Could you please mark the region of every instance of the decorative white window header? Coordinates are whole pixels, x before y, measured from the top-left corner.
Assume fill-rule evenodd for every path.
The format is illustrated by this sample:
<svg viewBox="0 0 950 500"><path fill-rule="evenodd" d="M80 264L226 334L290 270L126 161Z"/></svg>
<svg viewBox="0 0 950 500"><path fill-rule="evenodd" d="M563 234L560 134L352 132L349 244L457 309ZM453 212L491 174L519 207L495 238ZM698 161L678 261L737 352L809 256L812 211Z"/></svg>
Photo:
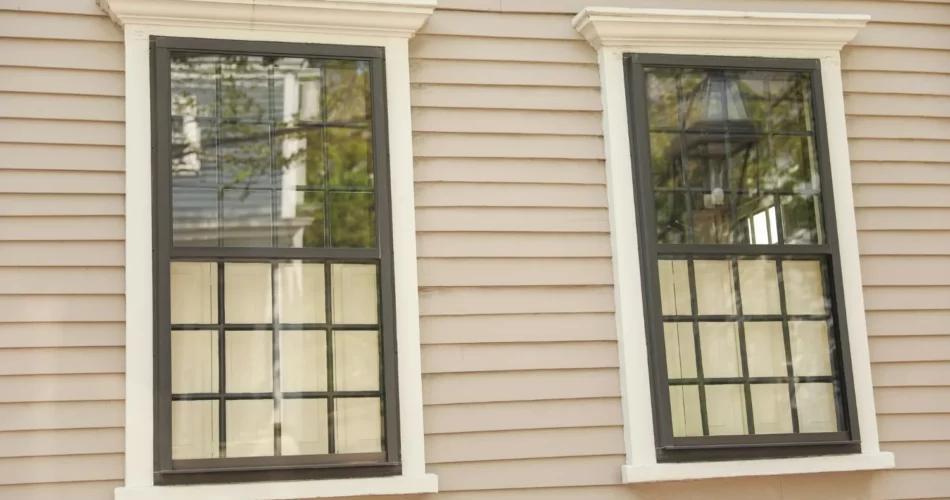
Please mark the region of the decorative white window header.
<svg viewBox="0 0 950 500"><path fill-rule="evenodd" d="M840 51L871 18L866 15L779 13L691 10L611 8L606 7L587 7L574 17L573 25L595 48L608 47L630 47L645 52L652 48L681 48L695 54L699 50L705 53L732 47L746 47L760 49L779 48L783 50L800 49Z"/></svg>
<svg viewBox="0 0 950 500"><path fill-rule="evenodd" d="M120 25L179 26L190 26L204 28L226 28L239 30L308 32L325 34L366 35L410 38L422 27L435 8L436 0L224 0L98 0L99 5Z"/></svg>

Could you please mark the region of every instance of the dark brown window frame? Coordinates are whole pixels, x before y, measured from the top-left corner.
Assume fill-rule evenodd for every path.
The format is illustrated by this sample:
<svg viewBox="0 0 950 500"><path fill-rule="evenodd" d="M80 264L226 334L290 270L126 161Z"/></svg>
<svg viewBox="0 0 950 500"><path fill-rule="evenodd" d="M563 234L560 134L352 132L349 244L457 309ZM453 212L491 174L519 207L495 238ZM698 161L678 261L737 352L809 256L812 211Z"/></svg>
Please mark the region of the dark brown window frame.
<svg viewBox="0 0 950 500"><path fill-rule="evenodd" d="M777 458L860 453L860 439L849 343L848 339L840 255L836 223L820 67L818 60L627 53L624 59L625 78L635 194L644 315L648 343L657 461L662 462L679 462ZM829 291L832 299L831 321L835 327L828 335L837 347L832 372L842 386L839 418L845 429L837 432L727 436L674 437L673 433L660 297L659 255L671 256L677 254L706 259L729 256L750 257L773 256L792 259L802 255L825 254L830 268L826 274L832 281ZM822 188L820 192L826 240L823 245L772 245L658 244L657 240L646 88L645 67L666 67L691 69L805 71L810 72L819 177Z"/></svg>
<svg viewBox="0 0 950 500"><path fill-rule="evenodd" d="M150 38L152 114L152 163L154 351L154 480L156 485L198 484L397 476L401 471L395 319L393 253L384 47L376 47L164 37ZM170 264L175 257L192 261L263 262L274 263L298 259L320 263L372 263L378 265L379 321L381 344L381 366L384 413L383 452L372 453L204 459L171 461L171 385ZM214 54L283 56L367 61L370 71L372 141L376 202L376 248L364 249L328 248L230 248L172 247L171 160L171 101L170 64L172 51Z"/></svg>

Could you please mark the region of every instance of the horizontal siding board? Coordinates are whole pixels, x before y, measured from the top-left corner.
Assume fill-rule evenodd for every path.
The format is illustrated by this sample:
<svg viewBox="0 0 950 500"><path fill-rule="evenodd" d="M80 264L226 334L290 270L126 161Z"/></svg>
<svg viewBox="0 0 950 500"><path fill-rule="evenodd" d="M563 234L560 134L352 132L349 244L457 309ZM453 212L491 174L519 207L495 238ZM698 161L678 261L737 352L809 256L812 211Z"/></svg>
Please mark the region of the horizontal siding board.
<svg viewBox="0 0 950 500"><path fill-rule="evenodd" d="M0 295L101 295L119 295L125 292L125 276L124 269L120 267L77 267L73 268L17 267L0 267Z"/></svg>
<svg viewBox="0 0 950 500"><path fill-rule="evenodd" d="M120 97L93 96L31 93L6 93L0 93L0 117L13 118L119 122L124 121L124 99Z"/></svg>
<svg viewBox="0 0 950 500"><path fill-rule="evenodd" d="M125 342L125 336L124 323L0 323L0 348L42 348L65 347L116 347L123 346Z"/></svg>
<svg viewBox="0 0 950 500"><path fill-rule="evenodd" d="M69 40L47 40L0 38L0 66L40 67L62 69L73 69L107 71L122 71L124 67L124 48L122 43L106 42L93 42Z"/></svg>
<svg viewBox="0 0 950 500"><path fill-rule="evenodd" d="M0 458L69 455L86 455L122 453L124 448L124 433L122 428L105 428L101 429L49 430L13 432L0 432Z"/></svg>
<svg viewBox="0 0 950 500"><path fill-rule="evenodd" d="M575 258L564 259L532 258L528 259L420 259L419 264L419 283L421 287L533 286L570 286L612 285L612 266L610 258L598 259Z"/></svg>
<svg viewBox="0 0 950 500"><path fill-rule="evenodd" d="M542 208L546 207L559 208L569 207L592 208L607 208L606 187L599 185L520 184L474 183L421 183L417 182L415 186L415 202L417 207L527 207Z"/></svg>
<svg viewBox="0 0 950 500"><path fill-rule="evenodd" d="M507 39L501 38L449 36L443 35L435 36L422 34L413 38L410 43L410 56L415 59L470 60L535 62L597 64L597 54L587 41L579 40L564 41L558 40Z"/></svg>
<svg viewBox="0 0 950 500"><path fill-rule="evenodd" d="M125 75L120 71L104 71L73 69L0 66L0 91L28 93L32 92L44 94L60 94L70 96L97 96L120 97L124 96Z"/></svg>
<svg viewBox="0 0 950 500"><path fill-rule="evenodd" d="M13 144L0 142L0 169L29 170L81 171L85 174L99 171L116 172L124 172L125 158L124 148L111 146L33 144Z"/></svg>
<svg viewBox="0 0 950 500"><path fill-rule="evenodd" d="M599 287L541 287L479 288L431 289L425 288L420 290L420 310L422 316L519 314L560 313L566 312L589 313L614 312L613 287L601 286Z"/></svg>
<svg viewBox="0 0 950 500"><path fill-rule="evenodd" d="M70 374L63 375L0 376L0 402L7 403L36 402L74 401L105 401L122 399L124 395L124 377L120 374Z"/></svg>
<svg viewBox="0 0 950 500"><path fill-rule="evenodd" d="M489 133L540 134L598 136L603 134L602 118L599 112L585 111L553 111L456 109L438 108L416 108L412 112L413 132Z"/></svg>
<svg viewBox="0 0 950 500"><path fill-rule="evenodd" d="M945 255L950 247L950 230L946 231L912 232L896 231L863 231L858 234L859 246L861 255Z"/></svg>
<svg viewBox="0 0 950 500"><path fill-rule="evenodd" d="M495 460L516 460L541 458L616 455L624 453L622 427L599 427L595 428L556 429L497 432L482 432L459 434L447 434L428 436L425 441L426 459L428 464L473 462Z"/></svg>
<svg viewBox="0 0 950 500"><path fill-rule="evenodd" d="M950 335L950 311L945 310L941 311L868 311L867 314L869 335L894 336L912 335L916 336L927 335Z"/></svg>
<svg viewBox="0 0 950 500"><path fill-rule="evenodd" d="M95 2L80 2L73 0L0 0L0 10L69 14L73 14L97 16L105 16L104 12L101 10Z"/></svg>
<svg viewBox="0 0 950 500"><path fill-rule="evenodd" d="M52 120L31 120L2 118L0 122L0 142L7 142L33 144L61 144L119 146L124 145L125 128L123 123L66 121Z"/></svg>
<svg viewBox="0 0 950 500"><path fill-rule="evenodd" d="M410 63L410 81L416 84L496 85L599 88L599 73L596 65L580 64L546 63L542 62L530 63L503 61L472 61L412 59Z"/></svg>
<svg viewBox="0 0 950 500"><path fill-rule="evenodd" d="M422 361L423 373L452 373L573 369L612 368L618 367L619 358L616 342L559 342L555 343L433 345L422 347Z"/></svg>
<svg viewBox="0 0 950 500"><path fill-rule="evenodd" d="M950 475L944 469L932 469L928 470L894 470L878 472L872 476L871 494L871 500L916 500L929 499L937 500L946 496L946 492L950 491Z"/></svg>
<svg viewBox="0 0 950 500"><path fill-rule="evenodd" d="M931 163L852 163L852 180L855 185L868 184L889 184L893 185L914 184L939 185L950 184L950 169L945 164Z"/></svg>
<svg viewBox="0 0 950 500"><path fill-rule="evenodd" d="M910 362L933 361L950 361L950 335L946 336L920 336L870 337L869 344L872 362Z"/></svg>
<svg viewBox="0 0 950 500"><path fill-rule="evenodd" d="M950 287L942 286L917 287L905 286L891 286L889 287L870 287L865 289L865 305L867 310L886 310L890 311L897 310L938 310L945 309L950 300Z"/></svg>
<svg viewBox="0 0 950 500"><path fill-rule="evenodd" d="M889 116L853 116L847 120L847 126L848 136L852 138L910 139L927 139L946 140L950 139L946 131L950 125L950 117L919 117L920 113L911 112L915 116L898 116L885 110L884 113ZM928 113L939 113L939 109L933 109Z"/></svg>
<svg viewBox="0 0 950 500"><path fill-rule="evenodd" d="M950 285L950 256L864 256L861 260L862 278L865 286L878 285L894 285L898 286L919 285L937 286L942 285Z"/></svg>
<svg viewBox="0 0 950 500"><path fill-rule="evenodd" d="M0 194L0 216L98 216L111 215L120 216L124 214L125 199L123 195L69 194Z"/></svg>
<svg viewBox="0 0 950 500"><path fill-rule="evenodd" d="M0 241L0 266L7 267L36 267L40 266L49 267L83 266L88 267L111 266L122 266L124 262L124 244L120 241L92 241L88 242L70 241Z"/></svg>
<svg viewBox="0 0 950 500"><path fill-rule="evenodd" d="M884 388L880 387L874 390L877 413L882 414L950 414L950 387L912 387Z"/></svg>
<svg viewBox="0 0 950 500"><path fill-rule="evenodd" d="M604 144L601 137L525 135L425 133L418 133L413 136L413 150L416 157L469 158L545 158L595 160L604 159Z"/></svg>
<svg viewBox="0 0 950 500"><path fill-rule="evenodd" d="M887 443L881 446L883 451L888 451L895 454L896 464L897 469L917 469L950 468L950 441L942 441L939 442Z"/></svg>
<svg viewBox="0 0 950 500"><path fill-rule="evenodd" d="M620 391L619 371L615 369L580 369L576 370L566 370L478 373L428 374L423 377L424 404L431 405L512 401L558 400L585 398L608 398L619 397Z"/></svg>
<svg viewBox="0 0 950 500"><path fill-rule="evenodd" d="M65 170L57 171L31 170L0 170L0 193L61 194L125 194L125 179L124 174L117 172L86 172Z"/></svg>
<svg viewBox="0 0 950 500"><path fill-rule="evenodd" d="M440 483L440 491L463 491L495 489L557 487L595 485L611 485L620 483L621 466L624 462L623 454L612 456L582 457L504 461L490 461L470 463L446 464L435 464L427 467L427 471L438 475Z"/></svg>
<svg viewBox="0 0 950 500"><path fill-rule="evenodd" d="M90 481L11 485L0 485L0 498L40 500L51 499L86 500L114 500L114 490L124 484L122 480L107 480L105 481Z"/></svg>
<svg viewBox="0 0 950 500"><path fill-rule="evenodd" d="M950 73L950 51L902 49L897 48L861 47L847 47L842 52L842 70L881 71L916 73L936 73L945 74Z"/></svg>
<svg viewBox="0 0 950 500"><path fill-rule="evenodd" d="M67 347L63 348L34 348L0 349L0 376L11 375L51 375L124 373L125 365L125 350L120 347Z"/></svg>
<svg viewBox="0 0 950 500"><path fill-rule="evenodd" d="M876 387L950 387L950 362L942 361L927 362L921 361L893 363L877 363L872 365L873 380Z"/></svg>
<svg viewBox="0 0 950 500"><path fill-rule="evenodd" d="M80 321L95 322L124 321L124 295L35 295L31 296L21 295L0 295L0 323L41 322L39 323Z"/></svg>
<svg viewBox="0 0 950 500"><path fill-rule="evenodd" d="M111 401L66 401L54 402L10 403L0 404L0 431L54 430L62 429L109 428L121 428L124 424L124 403L120 399Z"/></svg>
<svg viewBox="0 0 950 500"><path fill-rule="evenodd" d="M437 85L417 83L412 79L411 94L412 107L423 108L485 109L565 111L598 111L602 109L601 96L598 88L544 87L539 84L524 84L520 86L456 85Z"/></svg>
<svg viewBox="0 0 950 500"><path fill-rule="evenodd" d="M0 216L0 241L46 241L107 240L112 241L124 239L124 219L119 217L7 217Z"/></svg>
<svg viewBox="0 0 950 500"><path fill-rule="evenodd" d="M857 93L900 94L950 96L950 74L900 73L881 71L847 71L842 75L845 94Z"/></svg>
<svg viewBox="0 0 950 500"><path fill-rule="evenodd" d="M882 135L855 135L850 123L859 122L866 117L855 118L860 115L870 115L878 118L879 132L902 133L887 126L885 122L890 122L920 133L919 138L912 135L898 135L893 138L926 139L936 138L946 140L950 139L946 134L938 134L942 130L946 130L947 120L937 120L950 118L950 96L931 96L884 94L852 94L844 96L846 111L851 117L848 127L849 137L877 137L890 138ZM926 124L931 124L937 130L928 130Z"/></svg>
<svg viewBox="0 0 950 500"><path fill-rule="evenodd" d="M545 429L588 428L604 426L615 427L622 425L622 412L619 398L594 398L539 401L494 402L447 405L429 405L424 408L425 431L427 436L443 434L478 433L494 431Z"/></svg>
<svg viewBox="0 0 950 500"><path fill-rule="evenodd" d="M440 35L452 35L478 37L492 37L507 38L584 40L571 24L569 16L542 16L525 14L460 12L454 11L441 11L431 17L425 27L421 30L419 34Z"/></svg>
<svg viewBox="0 0 950 500"><path fill-rule="evenodd" d="M464 158L420 158L415 160L414 177L416 183L435 182L512 183L539 184L568 184L601 185L606 184L605 163L599 160L530 159L486 159Z"/></svg>
<svg viewBox="0 0 950 500"><path fill-rule="evenodd" d="M90 481L123 479L123 454L103 454L101 455L87 455L9 458L0 459L0 484L22 484L45 483L72 481Z"/></svg>
<svg viewBox="0 0 950 500"><path fill-rule="evenodd" d="M45 13L16 12L0 10L0 25L4 26L3 36L13 38L48 40L66 40L112 42L123 42L122 29L112 23L108 17L102 16L89 16L61 15Z"/></svg>
<svg viewBox="0 0 950 500"><path fill-rule="evenodd" d="M426 345L459 344L485 344L531 342L584 342L613 341L617 339L614 315L609 313L579 314L550 313L545 314L462 316L429 316L420 319L422 343Z"/></svg>
<svg viewBox="0 0 950 500"><path fill-rule="evenodd" d="M882 442L933 441L945 441L950 440L950 415L916 414L878 415L879 434Z"/></svg>
<svg viewBox="0 0 950 500"><path fill-rule="evenodd" d="M882 185L862 186L853 186L855 207L935 207L950 208L950 185L906 185L886 186ZM950 130L949 122L947 130Z"/></svg>
<svg viewBox="0 0 950 500"><path fill-rule="evenodd" d="M422 233L417 236L417 254L420 258L433 257L529 257L533 258L552 257L611 257L609 235L584 233L544 234L468 233L446 233ZM4 246L0 243L0 256Z"/></svg>
<svg viewBox="0 0 950 500"><path fill-rule="evenodd" d="M874 208L859 208L855 210L857 226L858 230L902 230L906 231L919 230L950 230L950 208L908 208L876 207Z"/></svg>
<svg viewBox="0 0 950 500"><path fill-rule="evenodd" d="M416 210L417 232L485 232L548 233L605 233L609 231L608 213L606 209L568 208L421 208Z"/></svg>
<svg viewBox="0 0 950 500"><path fill-rule="evenodd" d="M882 139L862 139L854 138L849 140L850 157L852 161L899 162L927 162L946 163L946 159L950 153L950 141Z"/></svg>

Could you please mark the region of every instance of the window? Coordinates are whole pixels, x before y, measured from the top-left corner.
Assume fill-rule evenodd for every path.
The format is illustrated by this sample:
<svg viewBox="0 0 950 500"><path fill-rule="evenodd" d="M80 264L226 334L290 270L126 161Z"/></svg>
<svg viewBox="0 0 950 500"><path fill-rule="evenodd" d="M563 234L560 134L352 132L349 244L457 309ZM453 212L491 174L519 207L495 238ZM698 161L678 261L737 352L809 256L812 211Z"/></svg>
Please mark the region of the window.
<svg viewBox="0 0 950 500"><path fill-rule="evenodd" d="M841 346L847 346L833 198L826 187L831 185L817 60L770 60L630 54L626 57L634 137L635 184L638 188L641 253L647 329L651 342L659 461L811 455L859 451L849 363Z"/></svg>
<svg viewBox="0 0 950 500"><path fill-rule="evenodd" d="M156 123L155 208L157 387L156 427L156 482L168 484L400 475L391 230L382 48L231 42L156 37L152 39Z"/></svg>

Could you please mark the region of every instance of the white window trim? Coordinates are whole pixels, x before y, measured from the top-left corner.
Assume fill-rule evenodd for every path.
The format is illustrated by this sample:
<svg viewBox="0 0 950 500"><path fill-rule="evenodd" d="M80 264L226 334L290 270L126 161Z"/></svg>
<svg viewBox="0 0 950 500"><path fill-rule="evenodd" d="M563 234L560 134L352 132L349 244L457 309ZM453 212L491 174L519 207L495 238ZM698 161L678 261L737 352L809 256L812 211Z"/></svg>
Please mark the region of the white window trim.
<svg viewBox="0 0 950 500"><path fill-rule="evenodd" d="M437 476L425 472L419 318L408 49L408 41L433 12L437 0L212 0L99 0L100 6L123 28L125 41L126 191L125 217L126 239L126 355L125 484L115 491L116 500L268 500L429 493L437 491ZM151 113L149 37L158 36L375 46L385 48L386 87L392 203L392 221L397 335L402 475L392 477L208 485L154 486L153 478L153 357Z"/></svg>
<svg viewBox="0 0 950 500"><path fill-rule="evenodd" d="M894 467L893 454L880 451L871 375L845 119L840 50L867 24L870 16L586 7L573 20L574 27L598 50L602 96L611 240L613 257L616 317L619 343L626 460L621 473L624 483L635 483L729 477L885 469ZM842 270L856 402L861 438L861 452L853 455L691 463L657 463L646 333L644 321L635 201L623 61L623 53L637 53L818 59L820 63Z"/></svg>

